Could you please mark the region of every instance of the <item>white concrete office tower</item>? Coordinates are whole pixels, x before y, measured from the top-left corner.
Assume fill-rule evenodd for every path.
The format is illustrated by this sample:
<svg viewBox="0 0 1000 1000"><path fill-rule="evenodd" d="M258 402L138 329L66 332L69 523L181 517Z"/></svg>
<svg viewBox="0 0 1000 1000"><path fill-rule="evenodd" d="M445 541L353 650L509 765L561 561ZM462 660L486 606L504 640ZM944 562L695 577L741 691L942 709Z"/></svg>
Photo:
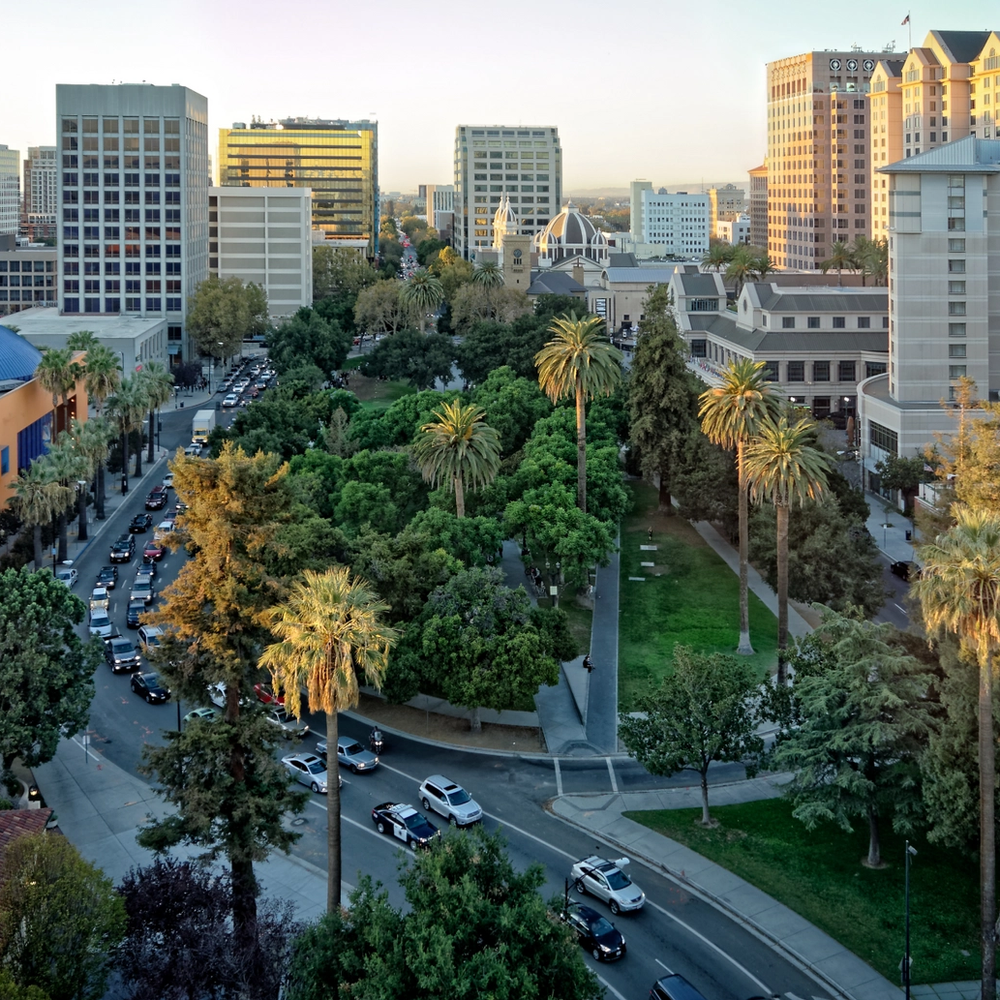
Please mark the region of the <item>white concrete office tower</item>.
<svg viewBox="0 0 1000 1000"><path fill-rule="evenodd" d="M265 188L213 187L209 194L209 272L221 279L236 277L246 284L252 282L262 287L267 295L269 314L275 318L283 318L312 303L312 191L307 188Z"/></svg>
<svg viewBox="0 0 1000 1000"><path fill-rule="evenodd" d="M17 235L19 230L20 213L21 209L19 176L20 172L19 152L8 148L6 145L0 145L0 235Z"/></svg>
<svg viewBox="0 0 1000 1000"><path fill-rule="evenodd" d="M650 187L636 187L647 182L633 182L631 230L640 232L638 242L662 246L664 256L699 257L709 250L709 236L710 200L708 194L691 194L684 192L669 193L662 189L655 193Z"/></svg>
<svg viewBox="0 0 1000 1000"><path fill-rule="evenodd" d="M55 222L58 209L58 187L59 173L56 146L29 147L28 156L23 162L24 178L23 209L25 216L37 222Z"/></svg>
<svg viewBox="0 0 1000 1000"><path fill-rule="evenodd" d="M954 433L955 424L940 401L954 400L961 377L974 379L978 399L997 401L1000 386L1000 286L995 279L1000 270L1000 141L967 137L884 167L880 174L888 177L889 208L890 368L886 375L866 380L859 388L863 456L870 486L879 485L872 477L876 462L887 456L913 457L934 441L935 432Z"/></svg>
<svg viewBox="0 0 1000 1000"><path fill-rule="evenodd" d="M562 197L562 158L558 131L555 127L491 126L459 125L456 129L454 160L454 247L465 259L475 259L477 249L491 248L493 243L492 219L505 193L520 222L521 232L532 237L543 230L559 211Z"/></svg>
<svg viewBox="0 0 1000 1000"><path fill-rule="evenodd" d="M199 283L208 277L208 177L207 98L181 85L58 85L56 91L58 151L61 167L59 194L63 220L60 235L60 309L67 315L125 314L145 318L166 318L171 365L192 358L184 327L186 305Z"/></svg>
<svg viewBox="0 0 1000 1000"><path fill-rule="evenodd" d="M646 180L636 180L630 183L630 233L632 240L638 243L644 242L643 233L643 197L645 193L652 193L652 183Z"/></svg>

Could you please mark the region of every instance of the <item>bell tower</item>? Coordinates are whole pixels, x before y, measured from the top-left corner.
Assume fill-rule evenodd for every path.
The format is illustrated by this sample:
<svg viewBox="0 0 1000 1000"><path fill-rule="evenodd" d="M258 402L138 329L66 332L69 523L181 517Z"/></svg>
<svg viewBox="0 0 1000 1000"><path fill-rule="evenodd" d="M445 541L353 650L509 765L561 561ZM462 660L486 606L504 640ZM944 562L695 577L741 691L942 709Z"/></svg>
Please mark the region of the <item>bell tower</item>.
<svg viewBox="0 0 1000 1000"><path fill-rule="evenodd" d="M504 236L502 262L505 287L517 289L527 292L531 282L531 237L515 232Z"/></svg>

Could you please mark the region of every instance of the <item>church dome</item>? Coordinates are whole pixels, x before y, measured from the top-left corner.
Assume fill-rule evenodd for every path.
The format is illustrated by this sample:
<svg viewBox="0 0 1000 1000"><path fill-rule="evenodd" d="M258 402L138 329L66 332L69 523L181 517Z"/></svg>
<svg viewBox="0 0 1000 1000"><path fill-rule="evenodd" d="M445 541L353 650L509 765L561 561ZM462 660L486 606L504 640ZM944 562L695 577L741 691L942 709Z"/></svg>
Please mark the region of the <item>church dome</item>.
<svg viewBox="0 0 1000 1000"><path fill-rule="evenodd" d="M609 249L606 237L570 202L535 238L535 246L540 258L553 263L575 256L584 256L606 267L609 260Z"/></svg>
<svg viewBox="0 0 1000 1000"><path fill-rule="evenodd" d="M42 357L41 352L18 334L6 327L0 325L0 380L28 381L33 377Z"/></svg>

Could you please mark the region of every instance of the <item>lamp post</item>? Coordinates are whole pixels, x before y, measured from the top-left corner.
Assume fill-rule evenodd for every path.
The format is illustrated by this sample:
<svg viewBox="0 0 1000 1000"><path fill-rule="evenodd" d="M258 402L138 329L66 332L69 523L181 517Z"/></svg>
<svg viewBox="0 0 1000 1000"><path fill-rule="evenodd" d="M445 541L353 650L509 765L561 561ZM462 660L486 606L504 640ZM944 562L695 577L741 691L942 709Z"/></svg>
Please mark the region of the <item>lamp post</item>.
<svg viewBox="0 0 1000 1000"><path fill-rule="evenodd" d="M84 541L88 539L86 504L87 492L89 483L85 480L78 480L77 483L79 514L78 529L78 541Z"/></svg>
<svg viewBox="0 0 1000 1000"><path fill-rule="evenodd" d="M910 845L909 841L905 841L905 951L903 963L903 977L905 992L905 1000L910 1000L910 921L909 888L910 857L917 854L916 849Z"/></svg>

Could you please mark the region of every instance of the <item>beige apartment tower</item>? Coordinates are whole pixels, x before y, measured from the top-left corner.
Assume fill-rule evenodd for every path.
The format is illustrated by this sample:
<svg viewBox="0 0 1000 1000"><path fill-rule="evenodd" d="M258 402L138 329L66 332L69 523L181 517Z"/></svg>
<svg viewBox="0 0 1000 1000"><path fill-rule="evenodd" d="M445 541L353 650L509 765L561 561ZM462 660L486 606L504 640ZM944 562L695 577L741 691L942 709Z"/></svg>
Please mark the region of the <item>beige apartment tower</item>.
<svg viewBox="0 0 1000 1000"><path fill-rule="evenodd" d="M871 77L879 60L894 57L893 53L854 51L813 51L767 64L767 182L768 214L766 248L777 268L814 270L829 257L832 243L869 236L870 200L869 126L867 100Z"/></svg>

